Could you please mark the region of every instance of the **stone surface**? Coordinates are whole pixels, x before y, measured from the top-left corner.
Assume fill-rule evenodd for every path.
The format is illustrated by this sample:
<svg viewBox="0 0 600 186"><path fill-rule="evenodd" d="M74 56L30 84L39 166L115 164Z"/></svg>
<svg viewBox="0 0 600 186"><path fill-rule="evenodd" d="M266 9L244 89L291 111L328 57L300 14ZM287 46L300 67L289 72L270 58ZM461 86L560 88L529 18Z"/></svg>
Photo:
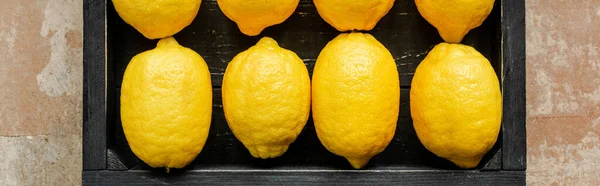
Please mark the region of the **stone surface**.
<svg viewBox="0 0 600 186"><path fill-rule="evenodd" d="M552 1L536 0L526 0L527 48L527 133L528 161L527 182L531 185L600 185L600 35L596 33L600 28L600 1L594 0L556 0Z"/></svg>
<svg viewBox="0 0 600 186"><path fill-rule="evenodd" d="M70 0L39 0L35 1L3 0L0 16L0 88L0 158L0 185L81 185L82 53L82 1ZM527 128L528 161L527 180L529 185L600 185L600 106L600 35L596 33L600 28L600 0L526 0L527 12Z"/></svg>
<svg viewBox="0 0 600 186"><path fill-rule="evenodd" d="M0 185L80 185L81 181L82 74L82 13L83 1L71 0L26 0L5 0L1 2L0 21L0 158Z"/></svg>

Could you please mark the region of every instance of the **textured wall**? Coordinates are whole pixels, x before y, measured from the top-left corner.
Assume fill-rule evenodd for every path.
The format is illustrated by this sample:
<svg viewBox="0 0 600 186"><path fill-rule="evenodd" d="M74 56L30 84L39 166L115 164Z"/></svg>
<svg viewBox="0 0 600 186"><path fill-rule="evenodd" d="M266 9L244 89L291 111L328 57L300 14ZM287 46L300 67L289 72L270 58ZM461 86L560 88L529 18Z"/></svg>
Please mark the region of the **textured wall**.
<svg viewBox="0 0 600 186"><path fill-rule="evenodd" d="M82 16L82 1L72 0L3 0L0 15L0 185L76 185L81 183L81 156ZM527 0L527 99L528 169L527 183L533 185L600 185L600 33L600 0Z"/></svg>
<svg viewBox="0 0 600 186"><path fill-rule="evenodd" d="M82 0L3 0L0 4L0 139L0 185L74 185L81 184L81 164L82 80Z"/></svg>
<svg viewBox="0 0 600 186"><path fill-rule="evenodd" d="M528 161L527 182L532 185L600 185L600 47L600 0L526 0L527 48L527 129Z"/></svg>

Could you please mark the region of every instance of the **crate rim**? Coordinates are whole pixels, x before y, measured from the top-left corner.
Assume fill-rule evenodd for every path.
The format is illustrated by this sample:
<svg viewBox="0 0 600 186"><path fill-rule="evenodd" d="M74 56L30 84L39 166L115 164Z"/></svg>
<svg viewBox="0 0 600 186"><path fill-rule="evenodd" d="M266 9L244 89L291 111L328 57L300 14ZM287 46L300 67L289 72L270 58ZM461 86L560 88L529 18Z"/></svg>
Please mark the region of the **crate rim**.
<svg viewBox="0 0 600 186"><path fill-rule="evenodd" d="M510 181L504 183L515 183L524 184L526 165L526 110L525 85L526 79L525 64L525 0L500 0L501 16L501 72L503 103L502 136L503 142L500 152L501 156L501 170L497 171L475 170L341 170L326 171L312 170L305 171L291 170L287 171L275 170L225 170L221 171L209 170L189 170L182 174L198 178L207 178L214 174L222 174L222 181L245 183L253 177L261 177L255 173L279 174L284 177L280 180L272 178L266 180L274 183L284 181L294 181L298 178L285 177L290 173L301 174L305 177L318 178L323 176L318 174L330 175L329 179L325 178L316 180L316 182L335 181L345 174L373 174L381 178L380 183L387 183L396 179L399 183L408 183L401 178L407 179L415 176L425 178L443 178L436 182L431 182L415 179L408 179L410 183L491 183L495 181ZM83 80L83 164L83 183L110 184L111 178L121 179L122 183L136 183L132 178L141 179L138 183L152 183L150 178L143 175L152 174L152 171L107 171L108 154L106 132L106 80L106 0L85 0L83 6L84 13L83 56L84 75ZM480 179L479 181L471 182L463 177ZM192 180L177 183L199 183ZM495 174L500 177L489 177L490 174ZM385 172L386 176L377 175ZM444 175L452 178L444 179Z"/></svg>

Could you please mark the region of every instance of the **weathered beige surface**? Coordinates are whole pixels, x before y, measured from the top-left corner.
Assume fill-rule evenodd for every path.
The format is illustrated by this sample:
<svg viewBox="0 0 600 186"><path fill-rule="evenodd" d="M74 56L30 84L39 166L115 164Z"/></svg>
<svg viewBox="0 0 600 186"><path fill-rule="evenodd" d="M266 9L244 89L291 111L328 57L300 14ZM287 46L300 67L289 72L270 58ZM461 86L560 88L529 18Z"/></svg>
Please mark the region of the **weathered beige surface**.
<svg viewBox="0 0 600 186"><path fill-rule="evenodd" d="M600 185L600 33L600 0L526 0L527 46L527 132L528 160L527 183L533 185Z"/></svg>
<svg viewBox="0 0 600 186"><path fill-rule="evenodd" d="M0 11L0 185L79 185L81 181L82 35L82 1L72 0L3 0ZM600 185L600 33L600 0L526 0L527 12L527 115L528 170L527 182L531 185Z"/></svg>
<svg viewBox="0 0 600 186"><path fill-rule="evenodd" d="M0 185L81 185L81 159L82 85L82 1L74 0L3 0L0 4L0 142Z"/></svg>

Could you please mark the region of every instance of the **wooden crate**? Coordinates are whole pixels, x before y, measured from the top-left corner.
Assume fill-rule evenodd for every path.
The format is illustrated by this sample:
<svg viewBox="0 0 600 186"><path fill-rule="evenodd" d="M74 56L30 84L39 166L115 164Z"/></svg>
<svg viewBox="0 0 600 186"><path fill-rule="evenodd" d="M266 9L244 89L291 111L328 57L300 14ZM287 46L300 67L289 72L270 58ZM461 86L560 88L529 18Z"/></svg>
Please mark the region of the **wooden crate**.
<svg viewBox="0 0 600 186"><path fill-rule="evenodd" d="M319 142L311 119L294 143L282 157L266 160L254 159L230 131L225 121L221 104L220 90L223 73L229 61L237 54L253 45L263 36L273 37L285 48L296 52L304 61L311 73L320 50L339 33L320 18L311 0L302 0L295 12L285 23L265 29L261 36L251 37L241 34L236 25L222 14L215 0L203 0L200 11L193 24L174 36L181 44L194 50L204 57L211 71L214 90L213 117L208 139L203 150L192 164L182 170L174 170L168 174L162 169L152 169L133 155L126 141L120 124L119 105L120 86L125 67L134 55L155 47L157 40L148 40L118 17L111 2L106 0L84 0L84 65L83 184L88 185L171 184L334 184L399 184L504 185L525 185L526 153L525 108L525 0L497 0L492 13L482 26L470 32L462 42L474 47L490 60L500 79L504 101L502 129L497 142L475 170L462 170L446 160L438 157L426 150L419 141L412 126L409 107L409 90L414 71L420 62L434 46L442 41L435 28L425 21L418 12L412 0L396 0L394 7L370 33L388 48L396 60L401 82L401 108L395 137L385 151L374 157L365 169L353 170L345 159L328 152Z"/></svg>

